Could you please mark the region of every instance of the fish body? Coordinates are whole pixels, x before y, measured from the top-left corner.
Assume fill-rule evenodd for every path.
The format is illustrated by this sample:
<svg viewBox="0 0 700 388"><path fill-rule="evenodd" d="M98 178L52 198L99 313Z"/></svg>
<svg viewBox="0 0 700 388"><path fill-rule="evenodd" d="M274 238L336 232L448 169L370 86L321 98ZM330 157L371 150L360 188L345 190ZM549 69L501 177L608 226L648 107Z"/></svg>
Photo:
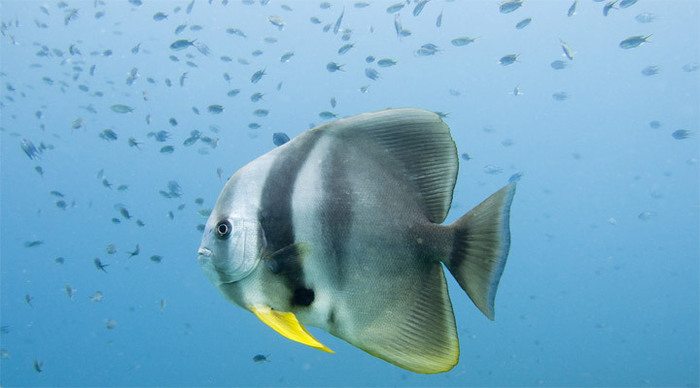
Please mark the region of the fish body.
<svg viewBox="0 0 700 388"><path fill-rule="evenodd" d="M126 105L120 104L115 104L110 107L111 110L116 113L122 113L120 114L128 113L132 112L135 109L131 107Z"/></svg>
<svg viewBox="0 0 700 388"><path fill-rule="evenodd" d="M561 60L556 60L552 62L551 61L550 65L553 69L557 70L561 70L567 67L567 63Z"/></svg>
<svg viewBox="0 0 700 388"><path fill-rule="evenodd" d="M430 56L434 55L439 51L440 51L438 47L435 44L429 43L423 45L416 51L416 55L421 56Z"/></svg>
<svg viewBox="0 0 700 388"><path fill-rule="evenodd" d="M650 65L641 70L641 74L645 76L650 76L657 75L660 71L660 67L655 65Z"/></svg>
<svg viewBox="0 0 700 388"><path fill-rule="evenodd" d="M266 75L265 69L263 69L256 71L251 77L250 83L256 83L261 80L264 75Z"/></svg>
<svg viewBox="0 0 700 388"><path fill-rule="evenodd" d="M413 16L416 17L420 15L423 10L425 6L428 2L430 0L420 0L418 1L417 1L415 6L413 10Z"/></svg>
<svg viewBox="0 0 700 388"><path fill-rule="evenodd" d="M24 247L29 248L37 247L43 244L43 241L41 240L34 240L32 241L28 241L24 243Z"/></svg>
<svg viewBox="0 0 700 388"><path fill-rule="evenodd" d="M252 312L262 321L286 337L326 352L333 352L309 334L304 325L316 326L379 358L417 373L438 373L452 369L458 361L459 347L456 326L443 270L443 264L486 316L494 318L493 301L507 255L509 243L508 213L516 184L507 185L451 225L442 225L450 206L458 168L458 154L447 125L433 112L417 109L391 109L342 119L311 129L244 166L228 179L205 226L197 260L208 278L230 301Z"/></svg>
<svg viewBox="0 0 700 388"><path fill-rule="evenodd" d="M614 0L605 4L603 10L603 14L604 16L608 16L611 9L612 10L614 8L618 0Z"/></svg>
<svg viewBox="0 0 700 388"><path fill-rule="evenodd" d="M390 67L396 65L397 62L395 60L388 58L384 58L377 61L377 65L380 67Z"/></svg>
<svg viewBox="0 0 700 388"><path fill-rule="evenodd" d="M499 59L499 63L503 66L511 65L517 61L518 54L510 54L504 56Z"/></svg>
<svg viewBox="0 0 700 388"><path fill-rule="evenodd" d="M334 113L329 111L323 111L319 113L319 117L326 120L335 118L338 116Z"/></svg>
<svg viewBox="0 0 700 388"><path fill-rule="evenodd" d="M69 298L70 299L72 299L75 294L75 293L77 290L70 285L68 284L67 283L64 287L66 294Z"/></svg>
<svg viewBox="0 0 700 388"><path fill-rule="evenodd" d="M637 15L635 18L636 21L643 24L650 23L656 20L656 15L653 14L648 12L644 12Z"/></svg>
<svg viewBox="0 0 700 388"><path fill-rule="evenodd" d="M130 137L129 140L129 147L135 147L140 149L140 147L139 147L142 143L135 139L136 138Z"/></svg>
<svg viewBox="0 0 700 388"><path fill-rule="evenodd" d="M104 129L99 135L99 137L103 139L108 141L112 141L117 140L118 136L112 129Z"/></svg>
<svg viewBox="0 0 700 388"><path fill-rule="evenodd" d="M333 33L337 35L340 30L340 26L341 26L344 15L344 8L343 10L337 19L333 27Z"/></svg>
<svg viewBox="0 0 700 388"><path fill-rule="evenodd" d="M682 129L680 129L675 131L671 134L673 138L678 140L682 140L686 139L692 135L692 132L688 130Z"/></svg>
<svg viewBox="0 0 700 388"><path fill-rule="evenodd" d="M514 11L521 7L523 2L522 0L510 0L504 2L499 5L499 11L504 14L513 12Z"/></svg>
<svg viewBox="0 0 700 388"><path fill-rule="evenodd" d="M276 146L281 146L290 141L290 140L289 136L285 133L281 132L278 132L273 134L273 144Z"/></svg>
<svg viewBox="0 0 700 388"><path fill-rule="evenodd" d="M223 106L215 104L213 105L211 105L207 108L210 113L214 114L218 114L222 113L224 109Z"/></svg>
<svg viewBox="0 0 700 388"><path fill-rule="evenodd" d="M177 40L170 45L170 49L177 51L183 50L189 47L194 45L195 40L179 39L181 40Z"/></svg>
<svg viewBox="0 0 700 388"><path fill-rule="evenodd" d="M401 37L402 36L402 32L403 30L399 14L396 14L394 18L394 25L397 36L397 37Z"/></svg>
<svg viewBox="0 0 700 388"><path fill-rule="evenodd" d="M623 40L619 43L619 47L623 49L628 49L635 48L639 46L644 43L647 43L649 38L653 35L649 35L645 36L632 36L627 38Z"/></svg>
<svg viewBox="0 0 700 388"><path fill-rule="evenodd" d="M533 18L526 18L520 21L515 25L516 29L523 29L529 25L531 23L532 19Z"/></svg>
<svg viewBox="0 0 700 388"><path fill-rule="evenodd" d="M331 72L342 71L343 71L342 67L345 65L340 65L334 62L329 62L326 66L327 71Z"/></svg>
<svg viewBox="0 0 700 388"><path fill-rule="evenodd" d="M380 78L379 73L376 69L372 68L367 68L366 67L365 72L366 77L372 80L376 80Z"/></svg>
<svg viewBox="0 0 700 388"><path fill-rule="evenodd" d="M567 59L572 60L574 59L574 53L572 49L567 45L567 43L560 39L560 42L562 50L564 54Z"/></svg>
<svg viewBox="0 0 700 388"><path fill-rule="evenodd" d="M284 21L281 17L272 15L274 16L268 16L268 21L274 26L278 28L279 31L283 30L285 26L285 22Z"/></svg>
<svg viewBox="0 0 700 388"><path fill-rule="evenodd" d="M552 98L557 101L564 101L568 99L569 97L567 93L563 91L561 91L552 94Z"/></svg>
<svg viewBox="0 0 700 388"><path fill-rule="evenodd" d="M94 260L94 264L97 269L102 271L106 273L106 267L110 265L102 263L100 259L99 258L95 258Z"/></svg>
<svg viewBox="0 0 700 388"><path fill-rule="evenodd" d="M342 46L338 49L338 54L341 55L345 54L351 49L355 46L353 45L355 44L349 43Z"/></svg>
<svg viewBox="0 0 700 388"><path fill-rule="evenodd" d="M576 12L577 5L577 1L574 1L568 9L567 13L567 17L572 17Z"/></svg>
<svg viewBox="0 0 700 388"><path fill-rule="evenodd" d="M289 61L294 56L294 52L287 52L280 57L280 62L285 63Z"/></svg>
<svg viewBox="0 0 700 388"><path fill-rule="evenodd" d="M96 291L91 297L90 295L90 300L93 302L100 302L103 300L104 296L102 292L100 291Z"/></svg>
<svg viewBox="0 0 700 388"><path fill-rule="evenodd" d="M40 157L41 151L37 149L35 145L29 140L27 139L23 139L20 144L22 149L27 156L32 160L39 159Z"/></svg>
<svg viewBox="0 0 700 388"><path fill-rule="evenodd" d="M389 6L388 8L387 6L386 12L392 14L390 13L395 13L401 10L406 4L406 2L400 2Z"/></svg>
<svg viewBox="0 0 700 388"><path fill-rule="evenodd" d="M140 246L141 245L137 244L135 249L133 250L135 251L127 252L130 258L135 256L139 255L140 251Z"/></svg>

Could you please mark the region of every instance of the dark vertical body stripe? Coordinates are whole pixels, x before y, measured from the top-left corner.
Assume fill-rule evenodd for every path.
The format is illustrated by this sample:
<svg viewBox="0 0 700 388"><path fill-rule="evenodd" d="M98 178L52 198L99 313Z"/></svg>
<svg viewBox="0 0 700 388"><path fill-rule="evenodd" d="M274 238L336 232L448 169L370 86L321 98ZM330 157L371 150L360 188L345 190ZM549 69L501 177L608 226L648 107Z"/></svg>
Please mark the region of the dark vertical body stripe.
<svg viewBox="0 0 700 388"><path fill-rule="evenodd" d="M347 244L353 219L352 205L354 200L348 174L349 169L347 155L339 146L333 144L325 158L321 170L322 185L324 195L320 204L320 230L324 240L327 244L328 254L325 260L328 260L329 276L333 276L336 285L342 287L346 278L345 269L347 265L343 261L347 253Z"/></svg>
<svg viewBox="0 0 700 388"><path fill-rule="evenodd" d="M258 218L264 233L267 244L266 252L273 253L296 243L292 217L292 199L294 186L299 174L309 155L323 133L322 131L310 131L286 144L286 149L279 153L273 163L267 176L262 189ZM300 252L289 252L289 257L296 257L296 260L282 261L282 265L277 272L279 273L290 292L290 305L310 305L313 301L313 291L307 293L303 270L298 259Z"/></svg>

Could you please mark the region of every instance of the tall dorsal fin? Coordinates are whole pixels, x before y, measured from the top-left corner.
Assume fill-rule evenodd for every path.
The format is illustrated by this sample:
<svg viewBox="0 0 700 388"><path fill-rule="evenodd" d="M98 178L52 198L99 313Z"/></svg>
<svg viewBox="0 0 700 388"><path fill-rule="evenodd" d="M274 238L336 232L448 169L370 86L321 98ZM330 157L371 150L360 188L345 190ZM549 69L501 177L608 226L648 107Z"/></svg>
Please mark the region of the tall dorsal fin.
<svg viewBox="0 0 700 388"><path fill-rule="evenodd" d="M413 182L423 201L426 215L431 222L443 223L450 207L458 170L458 160L456 147L448 127L437 114L426 110L405 108L407 109L391 109L363 114L340 120L318 127L317 130L325 130L338 136L344 141L357 141L366 146L368 142L376 143L380 147L366 147L368 155L374 150L382 160L395 160L408 179Z"/></svg>

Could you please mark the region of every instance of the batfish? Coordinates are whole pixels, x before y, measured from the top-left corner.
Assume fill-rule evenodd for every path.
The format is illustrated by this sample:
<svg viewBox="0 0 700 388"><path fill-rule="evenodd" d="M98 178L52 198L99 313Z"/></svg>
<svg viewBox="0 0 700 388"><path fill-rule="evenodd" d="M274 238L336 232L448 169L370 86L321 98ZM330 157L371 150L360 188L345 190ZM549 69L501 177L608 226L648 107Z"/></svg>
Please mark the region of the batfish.
<svg viewBox="0 0 700 388"><path fill-rule="evenodd" d="M307 332L306 326L318 327L383 360L417 373L437 373L451 370L459 361L459 345L455 321L443 267L447 269L481 312L493 320L496 291L508 256L510 242L509 213L516 186L511 182L451 224L442 225L450 208L458 171L458 153L449 128L436 113L418 109L390 109L341 119L313 128L245 165L228 179L206 224L198 256L199 264L213 284L232 302L255 314L259 319L285 337L323 351L333 352Z"/></svg>

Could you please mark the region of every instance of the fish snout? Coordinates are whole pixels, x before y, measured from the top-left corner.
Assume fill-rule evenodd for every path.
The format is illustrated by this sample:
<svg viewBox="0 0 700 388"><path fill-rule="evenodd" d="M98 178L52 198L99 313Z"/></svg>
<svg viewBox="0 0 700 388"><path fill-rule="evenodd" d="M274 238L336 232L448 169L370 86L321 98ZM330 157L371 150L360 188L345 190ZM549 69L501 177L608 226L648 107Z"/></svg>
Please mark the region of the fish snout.
<svg viewBox="0 0 700 388"><path fill-rule="evenodd" d="M200 247L198 250L198 254L204 256L208 257L212 255L212 251L209 249L205 247Z"/></svg>

